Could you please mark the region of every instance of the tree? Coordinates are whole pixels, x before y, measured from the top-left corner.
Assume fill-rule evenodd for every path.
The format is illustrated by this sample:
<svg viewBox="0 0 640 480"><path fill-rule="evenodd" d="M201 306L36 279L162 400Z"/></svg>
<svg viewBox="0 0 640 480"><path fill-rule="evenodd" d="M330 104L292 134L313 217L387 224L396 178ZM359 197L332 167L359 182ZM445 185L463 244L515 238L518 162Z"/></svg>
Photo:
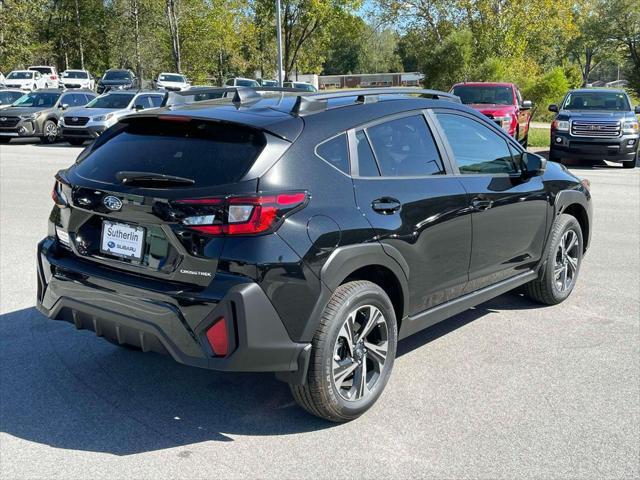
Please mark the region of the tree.
<svg viewBox="0 0 640 480"><path fill-rule="evenodd" d="M443 41L427 58L423 60L425 78L424 79L424 85L428 88L433 88L443 90L448 90L453 84L464 81L470 80L470 74L472 70L473 48L473 38L472 33L468 30L453 31Z"/></svg>
<svg viewBox="0 0 640 480"><path fill-rule="evenodd" d="M636 0L608 0L601 5L604 16L607 20L610 27L609 32L610 37L622 50L626 52L626 56L628 65L627 70L627 74L630 87L640 96L640 3Z"/></svg>
<svg viewBox="0 0 640 480"><path fill-rule="evenodd" d="M181 65L180 37L179 22L179 16L178 12L180 0L167 0L166 5L166 13L170 34L173 59L176 72L180 73L182 72Z"/></svg>

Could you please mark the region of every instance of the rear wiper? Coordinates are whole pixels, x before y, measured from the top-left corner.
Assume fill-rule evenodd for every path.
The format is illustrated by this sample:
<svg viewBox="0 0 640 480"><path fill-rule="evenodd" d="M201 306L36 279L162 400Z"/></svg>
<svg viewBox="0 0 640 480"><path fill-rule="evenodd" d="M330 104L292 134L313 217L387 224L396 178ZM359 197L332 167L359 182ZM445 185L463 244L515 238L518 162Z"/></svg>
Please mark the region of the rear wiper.
<svg viewBox="0 0 640 480"><path fill-rule="evenodd" d="M122 184L131 185L136 185L143 186L148 185L156 187L163 186L194 185L195 180L188 178L157 173L126 171L121 171L116 173L116 177Z"/></svg>

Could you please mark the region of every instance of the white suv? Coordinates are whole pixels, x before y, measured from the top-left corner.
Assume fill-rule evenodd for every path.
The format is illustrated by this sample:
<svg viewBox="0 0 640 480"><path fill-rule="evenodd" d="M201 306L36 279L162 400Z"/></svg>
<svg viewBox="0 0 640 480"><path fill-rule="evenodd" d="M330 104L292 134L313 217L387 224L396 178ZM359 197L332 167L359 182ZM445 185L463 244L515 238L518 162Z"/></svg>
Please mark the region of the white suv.
<svg viewBox="0 0 640 480"><path fill-rule="evenodd" d="M95 78L86 70L77 70L65 70L61 76L61 85L59 86L69 89L74 88L78 88L91 90L95 90Z"/></svg>
<svg viewBox="0 0 640 480"><path fill-rule="evenodd" d="M58 73L55 67L47 66L30 66L27 70L35 71L39 72L44 78L46 83L44 88L58 88L60 81Z"/></svg>
<svg viewBox="0 0 640 480"><path fill-rule="evenodd" d="M156 82L156 88L165 90L170 91L180 91L188 89L190 85L185 76L180 74L174 73L160 73L157 78Z"/></svg>

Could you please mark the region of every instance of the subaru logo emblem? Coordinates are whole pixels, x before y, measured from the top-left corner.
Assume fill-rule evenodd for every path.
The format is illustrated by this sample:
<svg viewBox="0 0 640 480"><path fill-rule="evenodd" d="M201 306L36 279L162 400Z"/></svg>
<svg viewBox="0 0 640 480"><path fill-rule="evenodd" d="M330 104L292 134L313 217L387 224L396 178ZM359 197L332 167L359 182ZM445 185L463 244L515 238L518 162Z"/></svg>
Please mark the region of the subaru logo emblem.
<svg viewBox="0 0 640 480"><path fill-rule="evenodd" d="M77 122L78 121L78 117L72 117L72 119L70 119L74 122Z"/></svg>
<svg viewBox="0 0 640 480"><path fill-rule="evenodd" d="M0 117L0 121L4 121L3 122L7 120L7 117L2 117L1 119Z"/></svg>
<svg viewBox="0 0 640 480"><path fill-rule="evenodd" d="M113 211L117 211L121 209L123 204L121 200L114 196L110 195L105 197L104 196L103 202L104 206L108 209Z"/></svg>
<svg viewBox="0 0 640 480"><path fill-rule="evenodd" d="M111 241L110 240L107 244L109 248L114 248L115 246L115 242Z"/></svg>

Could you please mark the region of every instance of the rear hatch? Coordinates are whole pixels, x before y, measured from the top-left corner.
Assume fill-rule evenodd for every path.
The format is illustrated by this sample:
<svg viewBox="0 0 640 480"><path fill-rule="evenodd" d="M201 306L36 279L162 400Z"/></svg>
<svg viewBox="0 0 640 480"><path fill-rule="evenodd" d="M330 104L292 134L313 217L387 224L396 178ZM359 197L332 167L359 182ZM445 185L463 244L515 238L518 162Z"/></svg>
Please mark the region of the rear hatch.
<svg viewBox="0 0 640 480"><path fill-rule="evenodd" d="M58 174L54 199L59 206L58 238L68 251L86 260L112 268L153 277L206 286L215 274L225 237L209 234L223 219L223 205L220 199L232 195L255 195L259 181L250 174L256 161L272 151L266 148L270 135L251 127L179 117L145 117L125 122L84 152L75 165Z"/></svg>

